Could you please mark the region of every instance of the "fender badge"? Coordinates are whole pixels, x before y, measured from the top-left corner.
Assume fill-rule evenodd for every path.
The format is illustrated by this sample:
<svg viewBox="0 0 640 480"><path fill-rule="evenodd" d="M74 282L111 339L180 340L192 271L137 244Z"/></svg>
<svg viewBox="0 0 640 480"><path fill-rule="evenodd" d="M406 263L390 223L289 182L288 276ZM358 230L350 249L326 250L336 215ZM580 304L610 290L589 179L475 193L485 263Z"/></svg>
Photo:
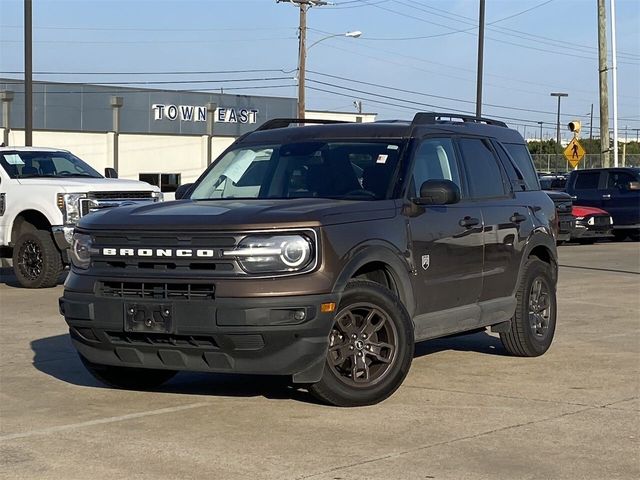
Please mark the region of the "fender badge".
<svg viewBox="0 0 640 480"><path fill-rule="evenodd" d="M422 259L421 257L422 263L422 267L425 271L426 270L429 268L430 264L430 255L422 255Z"/></svg>

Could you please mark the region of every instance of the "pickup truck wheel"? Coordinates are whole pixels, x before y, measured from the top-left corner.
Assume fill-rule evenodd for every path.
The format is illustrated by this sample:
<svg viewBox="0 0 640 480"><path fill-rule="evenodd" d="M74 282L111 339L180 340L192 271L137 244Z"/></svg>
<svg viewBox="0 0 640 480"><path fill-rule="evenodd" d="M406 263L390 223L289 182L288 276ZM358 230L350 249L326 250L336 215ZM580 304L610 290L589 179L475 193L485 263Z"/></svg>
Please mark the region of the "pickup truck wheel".
<svg viewBox="0 0 640 480"><path fill-rule="evenodd" d="M508 332L500 333L500 338L506 350L514 356L533 357L541 355L547 351L552 342L555 333L557 307L556 300L556 287L550 265L534 257L529 259L525 265L522 279L516 295L517 303L516 311L511 323L511 328Z"/></svg>
<svg viewBox="0 0 640 480"><path fill-rule="evenodd" d="M46 288L56 286L58 278L64 267L62 261L61 255L54 243L51 233L45 230L31 229L22 233L18 238L13 249L13 263L16 276L22 286L28 288Z"/></svg>
<svg viewBox="0 0 640 480"><path fill-rule="evenodd" d="M400 385L408 372L413 358L414 344L413 326L408 314L396 295L379 284L369 281L352 281L346 286L330 335L328 352L323 377L319 382L310 386L310 392L323 402L338 406L359 406L375 404L389 397Z"/></svg>
<svg viewBox="0 0 640 480"><path fill-rule="evenodd" d="M157 388L175 376L177 372L170 370L163 370L123 367L96 364L91 362L84 357L80 355L81 361L90 374L99 381L105 384L116 388L136 390L147 390Z"/></svg>

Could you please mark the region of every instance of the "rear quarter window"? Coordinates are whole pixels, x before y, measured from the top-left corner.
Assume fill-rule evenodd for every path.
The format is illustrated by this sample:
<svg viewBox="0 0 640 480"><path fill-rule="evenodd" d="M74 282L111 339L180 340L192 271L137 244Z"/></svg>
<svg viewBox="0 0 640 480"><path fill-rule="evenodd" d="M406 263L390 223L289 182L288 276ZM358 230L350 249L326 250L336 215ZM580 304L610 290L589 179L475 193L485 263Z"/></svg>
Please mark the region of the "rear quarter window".
<svg viewBox="0 0 640 480"><path fill-rule="evenodd" d="M505 143L504 146L520 171L522 173L524 182L527 190L539 190L540 186L538 181L538 177L531 157L527 146L523 144L513 144Z"/></svg>

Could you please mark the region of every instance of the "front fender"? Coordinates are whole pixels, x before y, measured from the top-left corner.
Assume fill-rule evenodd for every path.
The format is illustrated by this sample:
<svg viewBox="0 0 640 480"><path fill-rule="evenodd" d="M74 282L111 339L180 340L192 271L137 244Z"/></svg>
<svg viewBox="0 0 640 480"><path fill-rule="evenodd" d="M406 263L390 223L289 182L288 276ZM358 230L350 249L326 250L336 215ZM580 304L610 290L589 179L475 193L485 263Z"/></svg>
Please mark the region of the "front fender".
<svg viewBox="0 0 640 480"><path fill-rule="evenodd" d="M415 300L410 276L411 274L411 268L404 256L402 252L392 245L381 241L376 243L360 244L349 253L350 258L338 276L333 287L333 292L338 293L342 293L350 279L352 279L356 272L364 266L370 263L382 263L392 277L398 289L400 298L411 318L415 310Z"/></svg>

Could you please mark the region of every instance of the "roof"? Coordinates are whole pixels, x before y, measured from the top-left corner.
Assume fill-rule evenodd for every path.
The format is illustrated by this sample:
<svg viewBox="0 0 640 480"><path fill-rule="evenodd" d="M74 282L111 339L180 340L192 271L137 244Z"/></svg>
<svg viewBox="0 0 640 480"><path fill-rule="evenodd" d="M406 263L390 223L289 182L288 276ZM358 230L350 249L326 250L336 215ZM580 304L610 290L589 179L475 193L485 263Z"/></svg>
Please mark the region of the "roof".
<svg viewBox="0 0 640 480"><path fill-rule="evenodd" d="M312 139L321 140L350 139L401 139L432 134L481 136L493 138L506 143L523 143L524 141L519 133L515 130L502 126L471 122L449 121L441 121L431 124L424 124L416 125L410 121L395 120L381 122L363 123L330 123L318 125L292 126L280 128L259 129L240 139L239 143L249 144L275 142L294 142Z"/></svg>
<svg viewBox="0 0 640 480"><path fill-rule="evenodd" d="M68 152L68 150L59 148L43 147L37 147L15 146L6 146L4 147L0 147L0 152L14 151L19 152Z"/></svg>

